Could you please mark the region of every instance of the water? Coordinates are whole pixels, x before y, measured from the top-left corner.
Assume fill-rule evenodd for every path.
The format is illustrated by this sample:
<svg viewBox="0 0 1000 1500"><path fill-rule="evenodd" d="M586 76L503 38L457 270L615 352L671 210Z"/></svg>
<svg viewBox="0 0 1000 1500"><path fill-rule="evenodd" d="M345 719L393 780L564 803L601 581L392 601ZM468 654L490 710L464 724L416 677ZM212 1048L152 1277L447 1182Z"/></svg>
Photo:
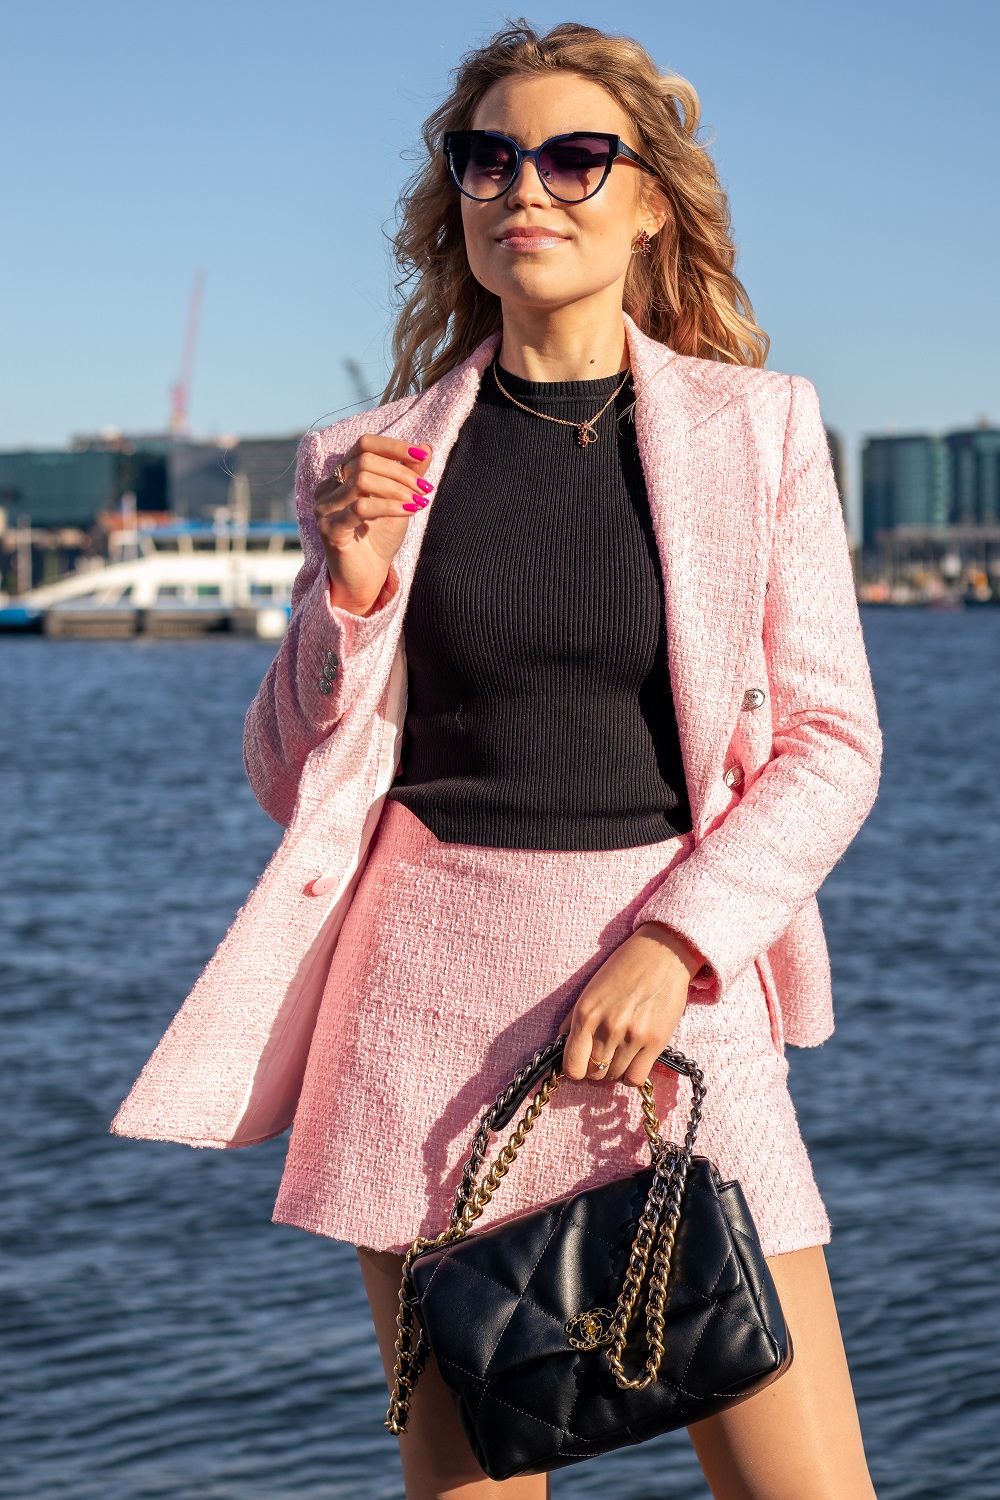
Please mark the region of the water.
<svg viewBox="0 0 1000 1500"><path fill-rule="evenodd" d="M4 1177L1 1496L27 1500L399 1500L402 1490L395 1442L381 1426L387 1396L353 1248L269 1223L285 1142L227 1154L111 1138L108 1121L276 843L277 830L257 808L241 771L242 716L269 662L270 646L238 641L86 643L10 638L0 641L2 763L0 885ZM817 1052L793 1052L793 1090L836 1231L829 1257L881 1500L995 1500L1000 1493L1000 1237L997 978L1000 941L1000 609L951 613L866 610L865 623L886 736L886 774L875 812L820 894L833 957L839 1024L835 1040ZM704 1500L706 1490L682 1433L553 1476L556 1500Z"/></svg>

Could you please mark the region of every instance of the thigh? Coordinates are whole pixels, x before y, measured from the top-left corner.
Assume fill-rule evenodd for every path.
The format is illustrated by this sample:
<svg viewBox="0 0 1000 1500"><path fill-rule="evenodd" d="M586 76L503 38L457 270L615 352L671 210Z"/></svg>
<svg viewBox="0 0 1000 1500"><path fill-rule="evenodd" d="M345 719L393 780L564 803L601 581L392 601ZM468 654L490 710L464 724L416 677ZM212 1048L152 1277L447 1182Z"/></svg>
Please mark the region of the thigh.
<svg viewBox="0 0 1000 1500"><path fill-rule="evenodd" d="M874 1492L868 1472L846 1357L823 1251L819 1246L775 1256L768 1259L792 1338L794 1355L791 1367L775 1384L730 1410L691 1427L688 1431L715 1500L873 1500Z"/></svg>
<svg viewBox="0 0 1000 1500"><path fill-rule="evenodd" d="M545 1474L496 1482L487 1478L476 1460L463 1430L451 1395L431 1356L418 1380L411 1398L408 1428L398 1440L408 1500L548 1500L549 1491ZM393 1382L402 1256L358 1246L358 1255L389 1390Z"/></svg>

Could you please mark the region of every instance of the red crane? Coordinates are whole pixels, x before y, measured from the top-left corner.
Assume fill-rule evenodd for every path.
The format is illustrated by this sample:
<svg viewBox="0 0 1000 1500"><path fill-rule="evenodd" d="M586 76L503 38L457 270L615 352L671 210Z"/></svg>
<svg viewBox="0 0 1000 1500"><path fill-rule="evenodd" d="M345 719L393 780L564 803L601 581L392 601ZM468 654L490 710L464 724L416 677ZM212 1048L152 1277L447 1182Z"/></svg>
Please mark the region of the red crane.
<svg viewBox="0 0 1000 1500"><path fill-rule="evenodd" d="M171 388L170 432L176 436L186 436L188 432L188 403L193 372L205 276L205 271L196 271L194 279L189 304L180 378Z"/></svg>

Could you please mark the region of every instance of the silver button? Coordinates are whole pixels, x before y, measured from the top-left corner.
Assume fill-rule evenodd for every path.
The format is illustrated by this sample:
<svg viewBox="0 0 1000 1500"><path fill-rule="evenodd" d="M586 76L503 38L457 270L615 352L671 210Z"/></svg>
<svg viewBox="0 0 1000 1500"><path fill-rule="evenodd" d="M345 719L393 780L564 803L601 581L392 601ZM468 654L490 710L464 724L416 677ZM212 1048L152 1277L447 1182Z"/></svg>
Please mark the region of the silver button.
<svg viewBox="0 0 1000 1500"><path fill-rule="evenodd" d="M318 684L320 692L328 696L333 690L333 686L331 682L324 678Z"/></svg>
<svg viewBox="0 0 1000 1500"><path fill-rule="evenodd" d="M743 780L743 770L738 766L732 766L725 774L723 778L726 786L731 789L742 784Z"/></svg>
<svg viewBox="0 0 1000 1500"><path fill-rule="evenodd" d="M746 690L743 696L742 705L742 710L754 710L760 708L765 701L765 693L760 687L753 687Z"/></svg>

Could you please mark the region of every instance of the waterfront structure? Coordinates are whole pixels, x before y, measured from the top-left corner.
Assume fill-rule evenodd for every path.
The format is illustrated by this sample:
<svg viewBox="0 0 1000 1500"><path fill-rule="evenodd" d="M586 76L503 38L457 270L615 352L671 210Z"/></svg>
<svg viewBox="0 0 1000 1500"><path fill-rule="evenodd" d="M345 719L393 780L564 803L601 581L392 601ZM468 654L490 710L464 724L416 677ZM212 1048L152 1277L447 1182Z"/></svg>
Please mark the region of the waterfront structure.
<svg viewBox="0 0 1000 1500"><path fill-rule="evenodd" d="M169 484L170 508L177 517L192 520L211 520L227 509L233 518L258 523L294 521L294 484L297 450L301 433L285 437L220 440L216 443L175 443L169 452Z"/></svg>
<svg viewBox="0 0 1000 1500"><path fill-rule="evenodd" d="M846 515L846 505L844 475L843 445L839 433L832 429L826 428L825 433L835 480L842 508Z"/></svg>
<svg viewBox="0 0 1000 1500"><path fill-rule="evenodd" d="M950 495L950 522L960 526L978 525L987 526L1000 524L1000 428L983 424L971 430L950 432L944 439L948 454L948 472Z"/></svg>
<svg viewBox="0 0 1000 1500"><path fill-rule="evenodd" d="M245 479L247 512L250 521L262 523L295 520L294 488L297 450L301 434L296 434L289 437L241 439L235 454L235 471Z"/></svg>
<svg viewBox="0 0 1000 1500"><path fill-rule="evenodd" d="M0 452L0 591L20 592L40 581L48 583L83 559L105 553L109 516L117 513L162 518L164 513L192 522L235 521L243 524L294 521L294 476L299 434L272 438L224 438L209 442L192 442L166 434L125 435L109 429L97 435L76 437L68 449L22 449Z"/></svg>
<svg viewBox="0 0 1000 1500"><path fill-rule="evenodd" d="M22 593L0 609L0 630L44 629L48 635L115 638L143 632L158 635L192 635L227 630L275 638L284 633L289 617L292 586L303 560L296 524L261 525L174 523L149 527L140 524L113 533L110 559L95 558L59 581Z"/></svg>
<svg viewBox="0 0 1000 1500"><path fill-rule="evenodd" d="M169 510L180 519L195 521L211 520L217 512L228 507L235 470L236 439L213 443L173 442L167 455Z"/></svg>
<svg viewBox="0 0 1000 1500"><path fill-rule="evenodd" d="M926 434L909 434L898 436L872 436L865 440L862 453L862 503L863 545L867 551L877 546L878 533L902 526L934 527L946 525L949 520L949 482L947 449L942 439Z"/></svg>
<svg viewBox="0 0 1000 1500"><path fill-rule="evenodd" d="M867 588L862 586L862 599L906 604L946 597L963 598L971 603L985 604L1000 597L1000 525L948 526L895 526L889 531L881 531L875 557L877 582Z"/></svg>
<svg viewBox="0 0 1000 1500"><path fill-rule="evenodd" d="M863 491L863 538L866 549L876 545L877 533L900 527L987 526L1000 524L1000 429L985 421L973 429L948 432L942 436L923 433L871 436L865 440L862 455Z"/></svg>
<svg viewBox="0 0 1000 1500"><path fill-rule="evenodd" d="M244 475L248 486L249 520L272 521L294 519L293 493L296 452L301 433L287 436L191 442L160 434L129 436L114 434L75 438L68 449L23 449L0 451L0 506L11 525L20 517L34 528L93 526L101 512L119 509L123 495L132 494L137 512L169 512L189 520L212 520L216 511L231 504L231 486L236 475Z"/></svg>
<svg viewBox="0 0 1000 1500"><path fill-rule="evenodd" d="M117 453L108 451L17 450L0 453L0 504L10 525L24 518L34 528L89 527L99 511L116 507L126 486L121 486L121 467Z"/></svg>
<svg viewBox="0 0 1000 1500"><path fill-rule="evenodd" d="M892 598L896 603L954 595L982 603L1000 598L1000 429L983 420L976 428L938 435L923 433L872 436L865 440L862 455L863 491L863 596Z"/></svg>

